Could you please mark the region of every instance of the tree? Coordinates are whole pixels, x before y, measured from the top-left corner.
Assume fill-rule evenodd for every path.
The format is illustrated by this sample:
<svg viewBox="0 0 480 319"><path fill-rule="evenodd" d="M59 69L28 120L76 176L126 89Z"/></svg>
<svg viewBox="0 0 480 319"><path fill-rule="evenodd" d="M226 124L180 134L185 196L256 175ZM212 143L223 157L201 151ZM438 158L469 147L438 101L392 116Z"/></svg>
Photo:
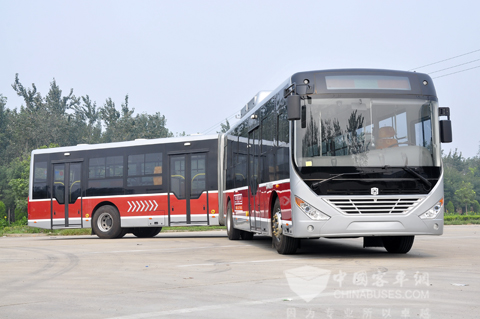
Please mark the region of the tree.
<svg viewBox="0 0 480 319"><path fill-rule="evenodd" d="M480 211L480 203L476 200L474 200L473 203L473 210L475 213L479 213Z"/></svg>
<svg viewBox="0 0 480 319"><path fill-rule="evenodd" d="M5 204L1 201L0 202L0 220L4 220L6 216L6 208Z"/></svg>
<svg viewBox="0 0 480 319"><path fill-rule="evenodd" d="M9 118L9 113L6 108L7 98L0 94L0 166L5 159L5 155L4 153L6 148L9 143L10 139L7 133L8 122Z"/></svg>
<svg viewBox="0 0 480 319"><path fill-rule="evenodd" d="M450 214L455 212L455 208L452 202L453 201L449 201L447 205L446 204L446 209L447 213L451 213Z"/></svg>
<svg viewBox="0 0 480 319"><path fill-rule="evenodd" d="M456 191L455 192L455 197L461 206L465 205L465 213L469 212L468 211L468 206L472 204L474 202L476 194L471 183L462 181L461 188Z"/></svg>
<svg viewBox="0 0 480 319"><path fill-rule="evenodd" d="M14 201L15 209L15 220L18 220L27 215L28 196L29 182L30 156L26 160L17 159L16 165L18 170L15 172L18 177L10 180L8 184L10 186Z"/></svg>

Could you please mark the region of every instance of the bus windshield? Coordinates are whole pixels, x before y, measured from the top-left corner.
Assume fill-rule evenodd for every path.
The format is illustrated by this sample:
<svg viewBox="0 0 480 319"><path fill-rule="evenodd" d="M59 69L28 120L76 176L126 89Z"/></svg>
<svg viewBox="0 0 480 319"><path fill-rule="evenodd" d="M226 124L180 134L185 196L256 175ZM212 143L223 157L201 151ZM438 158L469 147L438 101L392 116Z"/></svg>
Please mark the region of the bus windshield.
<svg viewBox="0 0 480 319"><path fill-rule="evenodd" d="M363 98L328 99L311 98L303 101L301 121L295 121L295 159L297 167L329 167L333 166L350 167L409 167L440 166L440 148L437 141L436 126L437 121L433 118L436 102L426 100L408 99Z"/></svg>

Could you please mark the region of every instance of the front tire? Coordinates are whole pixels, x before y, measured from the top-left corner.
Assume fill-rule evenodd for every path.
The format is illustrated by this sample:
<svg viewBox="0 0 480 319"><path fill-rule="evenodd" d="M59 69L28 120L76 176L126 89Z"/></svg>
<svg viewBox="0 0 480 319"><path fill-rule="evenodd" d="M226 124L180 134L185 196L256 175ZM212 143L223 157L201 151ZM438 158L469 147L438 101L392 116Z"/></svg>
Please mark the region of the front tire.
<svg viewBox="0 0 480 319"><path fill-rule="evenodd" d="M116 237L118 238L122 238L128 233L128 229L126 228L122 228L120 234Z"/></svg>
<svg viewBox="0 0 480 319"><path fill-rule="evenodd" d="M408 252L409 252L413 245L414 240L414 236L383 236L382 239L385 249L390 253L404 254Z"/></svg>
<svg viewBox="0 0 480 319"><path fill-rule="evenodd" d="M229 239L232 240L239 240L241 235L241 231L237 229L234 228L233 221L233 214L232 209L231 202L228 202L227 207L227 218L226 222L227 226L227 234Z"/></svg>
<svg viewBox="0 0 480 319"><path fill-rule="evenodd" d="M297 238L290 237L283 235L283 231L281 223L281 209L280 204L278 198L277 198L274 205L272 217L272 244L276 249L279 254L294 254L299 246L299 239Z"/></svg>
<svg viewBox="0 0 480 319"><path fill-rule="evenodd" d="M118 210L114 206L108 205L104 205L97 209L94 215L92 222L92 228L95 234L100 238L105 239L109 239L118 238L122 231L120 223L120 218Z"/></svg>
<svg viewBox="0 0 480 319"><path fill-rule="evenodd" d="M162 229L162 227L143 227L139 228L135 228L133 229L133 233L136 237L141 238L150 238L156 236Z"/></svg>

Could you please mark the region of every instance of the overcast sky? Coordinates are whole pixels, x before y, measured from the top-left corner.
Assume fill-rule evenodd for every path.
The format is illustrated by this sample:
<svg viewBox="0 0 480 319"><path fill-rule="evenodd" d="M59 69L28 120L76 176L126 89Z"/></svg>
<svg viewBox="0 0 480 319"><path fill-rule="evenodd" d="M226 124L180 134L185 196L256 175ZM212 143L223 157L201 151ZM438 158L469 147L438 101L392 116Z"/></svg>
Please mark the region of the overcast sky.
<svg viewBox="0 0 480 319"><path fill-rule="evenodd" d="M445 152L457 147L466 158L478 155L480 140L480 17L480 2L474 1L264 1L260 0L218 1L66 1L45 0L41 1L0 0L0 93L8 98L7 108L19 108L23 102L11 88L16 72L25 87L34 83L44 96L47 92L53 78L66 95L72 87L76 96L89 95L100 107L110 96L119 108L126 94L136 113L160 113L166 116L168 129L175 132L212 134L220 130L219 124L227 118L233 123L235 114L260 90L273 90L292 74L301 71L341 68L374 68L407 70L430 73L434 80L440 104L451 108L454 143L442 145ZM464 56L422 68L418 67L460 55ZM470 68L474 69L446 76L440 76ZM454 68L435 73L450 66Z"/></svg>

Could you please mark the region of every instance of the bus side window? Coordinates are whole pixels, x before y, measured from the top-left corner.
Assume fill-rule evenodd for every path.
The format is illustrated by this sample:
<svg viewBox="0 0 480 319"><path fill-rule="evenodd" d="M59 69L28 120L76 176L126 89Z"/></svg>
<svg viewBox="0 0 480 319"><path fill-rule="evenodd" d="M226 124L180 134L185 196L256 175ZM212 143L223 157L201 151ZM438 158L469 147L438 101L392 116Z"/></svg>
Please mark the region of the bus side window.
<svg viewBox="0 0 480 319"><path fill-rule="evenodd" d="M123 156L119 156L115 156L91 158L89 160L89 177L87 190L86 192L87 196L117 195L124 194L123 183Z"/></svg>
<svg viewBox="0 0 480 319"><path fill-rule="evenodd" d="M289 146L289 122L287 118L287 114L284 110L284 112L278 115L278 145L276 155L276 179L285 179L289 177L289 168L288 166L289 160L288 156L289 152L288 144Z"/></svg>
<svg viewBox="0 0 480 319"><path fill-rule="evenodd" d="M288 113L284 112L278 115L278 138L279 144L283 143L288 144L289 142L289 122L287 118L287 114Z"/></svg>
<svg viewBox="0 0 480 319"><path fill-rule="evenodd" d="M162 153L148 153L144 154L128 155L128 172L127 185L128 187L137 186L150 186L154 185L158 186L163 184L163 180L162 175L163 171L162 166Z"/></svg>
<svg viewBox="0 0 480 319"><path fill-rule="evenodd" d="M47 182L47 163L46 161L44 162L35 162L34 167L34 176L33 195L33 199L43 199L51 197L48 193Z"/></svg>

